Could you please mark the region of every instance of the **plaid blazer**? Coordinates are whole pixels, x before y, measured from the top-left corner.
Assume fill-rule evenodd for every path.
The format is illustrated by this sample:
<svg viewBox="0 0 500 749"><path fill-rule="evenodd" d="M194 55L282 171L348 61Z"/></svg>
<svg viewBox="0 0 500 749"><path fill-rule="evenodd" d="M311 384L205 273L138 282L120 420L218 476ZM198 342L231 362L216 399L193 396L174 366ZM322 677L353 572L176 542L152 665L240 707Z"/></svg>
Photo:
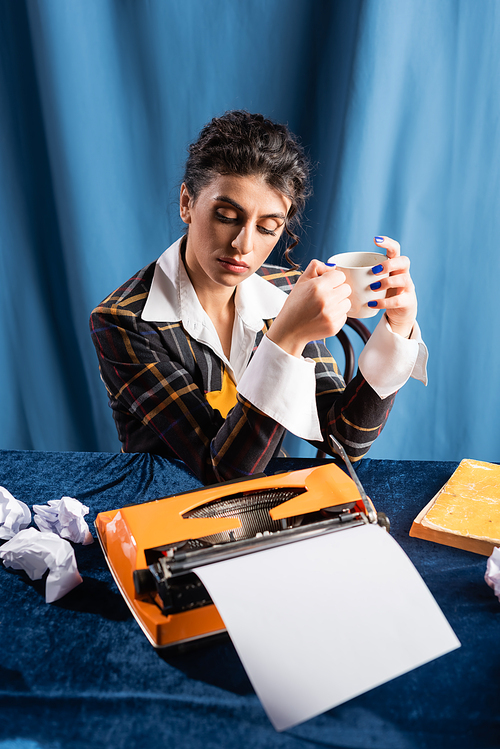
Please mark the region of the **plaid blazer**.
<svg viewBox="0 0 500 749"><path fill-rule="evenodd" d="M206 484L247 476L264 471L270 459L278 453L285 432L284 427L260 411L238 394L236 404L225 417L209 404L206 395L222 389L225 365L210 348L191 338L184 330L181 322L153 323L142 320L140 316L150 289L155 268L154 261L111 294L92 312L90 322L92 338L98 355L101 377L106 387L123 452L147 452L180 459ZM330 353L322 341L308 343L303 355L316 361L316 399L319 418L324 440L330 432L343 444L352 461L357 461L365 454L384 426L394 400L394 395L382 400L358 372L352 381L346 386ZM289 293L300 273L265 264L257 273ZM254 352L273 321L263 320L262 330L256 334ZM329 451L326 443L312 443L317 447Z"/></svg>

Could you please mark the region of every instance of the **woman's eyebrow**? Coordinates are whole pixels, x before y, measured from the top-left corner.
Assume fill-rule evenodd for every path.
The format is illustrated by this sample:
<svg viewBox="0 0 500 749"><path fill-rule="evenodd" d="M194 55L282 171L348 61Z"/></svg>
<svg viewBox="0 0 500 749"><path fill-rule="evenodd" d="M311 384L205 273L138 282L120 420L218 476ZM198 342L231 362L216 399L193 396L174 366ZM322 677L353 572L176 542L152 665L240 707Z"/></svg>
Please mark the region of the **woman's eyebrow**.
<svg viewBox="0 0 500 749"><path fill-rule="evenodd" d="M245 209L238 203L231 198L227 196L222 195L214 198L214 202L219 201L228 203L241 212L245 213ZM280 219L285 221L286 217L282 212L273 213L264 215L259 218L273 218Z"/></svg>
<svg viewBox="0 0 500 749"><path fill-rule="evenodd" d="M244 208L238 203L232 199L227 196L222 195L214 198L214 202L219 201L228 203L238 210L242 212L244 212Z"/></svg>

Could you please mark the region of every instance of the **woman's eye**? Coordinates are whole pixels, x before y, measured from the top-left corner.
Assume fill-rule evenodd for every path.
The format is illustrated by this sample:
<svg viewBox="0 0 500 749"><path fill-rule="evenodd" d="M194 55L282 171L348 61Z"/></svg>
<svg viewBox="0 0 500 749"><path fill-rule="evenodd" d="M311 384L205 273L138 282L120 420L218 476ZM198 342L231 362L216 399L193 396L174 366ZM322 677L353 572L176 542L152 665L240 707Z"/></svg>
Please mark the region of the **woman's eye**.
<svg viewBox="0 0 500 749"><path fill-rule="evenodd" d="M220 212L221 211L216 211L216 218L220 221L224 223L231 223L237 220L235 216L226 215Z"/></svg>
<svg viewBox="0 0 500 749"><path fill-rule="evenodd" d="M262 226L260 226L258 227L261 232L262 233L267 235L276 236L276 231L274 230L272 230Z"/></svg>
<svg viewBox="0 0 500 749"><path fill-rule="evenodd" d="M283 226L285 222L277 224L275 220L268 219L265 224L260 224L258 227L260 232L264 234L272 236L276 236L278 232Z"/></svg>

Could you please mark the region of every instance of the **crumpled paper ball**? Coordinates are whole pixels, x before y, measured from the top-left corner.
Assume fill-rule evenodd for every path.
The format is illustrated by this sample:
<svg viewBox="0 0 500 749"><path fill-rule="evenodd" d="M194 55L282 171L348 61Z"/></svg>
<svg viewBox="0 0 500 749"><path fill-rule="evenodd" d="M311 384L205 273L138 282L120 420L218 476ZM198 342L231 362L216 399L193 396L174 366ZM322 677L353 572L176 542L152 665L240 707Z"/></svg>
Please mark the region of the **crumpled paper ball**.
<svg viewBox="0 0 500 749"><path fill-rule="evenodd" d="M50 500L47 505L33 505L34 521L41 532L52 532L72 542L85 545L93 543L93 537L84 518L89 512L89 508L74 498L65 496L58 500Z"/></svg>
<svg viewBox="0 0 500 749"><path fill-rule="evenodd" d="M27 528L31 521L31 512L26 504L14 498L12 494L6 489L0 486L0 539L7 540L13 537L21 530Z"/></svg>
<svg viewBox="0 0 500 749"><path fill-rule="evenodd" d="M495 547L490 557L488 558L485 576L486 583L493 589L495 594L500 601L500 547Z"/></svg>
<svg viewBox="0 0 500 749"><path fill-rule="evenodd" d="M74 551L70 543L51 532L41 532L32 527L20 531L10 540L0 548L0 557L6 567L19 570L24 570L32 580L39 580L49 568L46 584L45 598L47 603L55 602L83 581L78 571Z"/></svg>

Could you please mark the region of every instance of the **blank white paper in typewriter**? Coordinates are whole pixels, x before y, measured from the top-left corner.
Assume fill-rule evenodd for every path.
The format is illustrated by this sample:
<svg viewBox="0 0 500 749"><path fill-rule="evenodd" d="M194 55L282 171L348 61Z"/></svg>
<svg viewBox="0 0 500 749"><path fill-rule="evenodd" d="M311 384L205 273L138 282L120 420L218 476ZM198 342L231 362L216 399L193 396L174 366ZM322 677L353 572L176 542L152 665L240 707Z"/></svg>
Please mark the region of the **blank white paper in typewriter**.
<svg viewBox="0 0 500 749"><path fill-rule="evenodd" d="M198 568L196 572L208 590L223 619L247 673L274 727L283 730L306 720L461 646L459 642L419 574L400 546L382 529L375 525L365 525Z"/></svg>

